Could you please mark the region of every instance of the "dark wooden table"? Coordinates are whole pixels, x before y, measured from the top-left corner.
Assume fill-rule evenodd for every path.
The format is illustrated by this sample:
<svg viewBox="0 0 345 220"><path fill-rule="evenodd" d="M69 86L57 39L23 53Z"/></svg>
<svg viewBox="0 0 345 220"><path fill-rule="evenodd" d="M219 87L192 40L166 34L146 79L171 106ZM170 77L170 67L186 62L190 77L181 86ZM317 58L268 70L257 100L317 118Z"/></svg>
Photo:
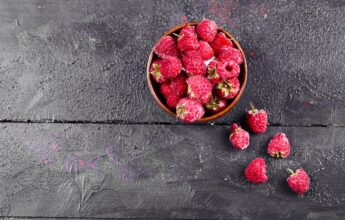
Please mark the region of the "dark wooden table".
<svg viewBox="0 0 345 220"><path fill-rule="evenodd" d="M67 1L63 0L39 1L0 1L0 129L0 216L25 219L48 218L150 218L257 219L345 219L345 0L239 1L154 1L150 0L132 1ZM166 30L185 21L199 20L204 17L215 20L239 40L248 57L249 81L243 97L233 110L213 124L185 125L166 114L155 103L149 92L145 78L145 68L148 55L153 45ZM245 151L231 150L228 140L228 127L233 122L243 122L244 114L251 101L269 112L269 129L264 135L251 135L251 146ZM311 190L303 197L292 194L285 181L287 168L303 167L311 176ZM267 158L269 182L258 186L247 183L242 175L247 162L258 156ZM265 152L268 141L277 132L285 132L293 145L291 157L282 160L269 158Z"/></svg>

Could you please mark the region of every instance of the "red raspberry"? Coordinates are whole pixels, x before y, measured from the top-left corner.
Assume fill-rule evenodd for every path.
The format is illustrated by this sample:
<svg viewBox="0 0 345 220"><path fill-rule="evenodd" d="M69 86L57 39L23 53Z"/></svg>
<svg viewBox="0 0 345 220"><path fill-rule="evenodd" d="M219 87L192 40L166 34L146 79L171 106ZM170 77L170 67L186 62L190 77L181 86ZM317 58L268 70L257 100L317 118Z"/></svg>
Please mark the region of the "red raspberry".
<svg viewBox="0 0 345 220"><path fill-rule="evenodd" d="M217 32L218 27L217 26L215 22L210 20L205 19L197 25L197 33L199 37L203 40L207 42L211 42L215 39Z"/></svg>
<svg viewBox="0 0 345 220"><path fill-rule="evenodd" d="M289 157L291 147L288 139L284 133L277 133L277 134L273 136L268 145L268 154L273 157L277 157L286 158L288 155Z"/></svg>
<svg viewBox="0 0 345 220"><path fill-rule="evenodd" d="M211 61L207 67L208 71L207 74L207 78L214 84L220 83L221 81L222 80L217 72L216 65L217 67L218 62L216 61L212 61L212 63Z"/></svg>
<svg viewBox="0 0 345 220"><path fill-rule="evenodd" d="M152 75L153 79L159 83L165 82L167 80L166 77L161 74L160 69L162 61L163 60L156 60L152 62L150 69L150 74Z"/></svg>
<svg viewBox="0 0 345 220"><path fill-rule="evenodd" d="M198 102L194 100L187 98L182 98L178 103L176 107L176 112L177 118L187 122L192 122L197 120L201 118L204 114L205 113L202 105Z"/></svg>
<svg viewBox="0 0 345 220"><path fill-rule="evenodd" d="M222 98L227 99L231 99L235 97L238 93L240 89L240 83L238 79L236 78L232 78L230 79L222 80L221 82L216 85L216 94Z"/></svg>
<svg viewBox="0 0 345 220"><path fill-rule="evenodd" d="M177 35L178 37L178 47L180 50L181 51L196 50L199 46L199 44L196 33L195 32L195 27L193 26L186 26L181 30L179 35Z"/></svg>
<svg viewBox="0 0 345 220"><path fill-rule="evenodd" d="M218 53L217 58L220 61L231 61L231 60L235 61L238 65L242 64L244 60L242 55L240 51L238 49L228 46L224 46L222 47L221 47Z"/></svg>
<svg viewBox="0 0 345 220"><path fill-rule="evenodd" d="M223 46L228 46L233 47L233 44L230 39L229 40L223 32L218 32L216 36L212 43L211 42L211 46L214 51L214 53L218 54L220 50Z"/></svg>
<svg viewBox="0 0 345 220"><path fill-rule="evenodd" d="M221 79L228 79L236 77L238 77L240 73L240 68L238 64L231 60L227 62L219 62L217 63L216 70L218 74Z"/></svg>
<svg viewBox="0 0 345 220"><path fill-rule="evenodd" d="M186 80L186 76L183 74L181 74L179 75L170 81L170 87L174 93L180 97L186 94L187 92L187 88L188 86Z"/></svg>
<svg viewBox="0 0 345 220"><path fill-rule="evenodd" d="M242 150L247 148L249 144L249 133L240 127L235 123L231 126L230 132L231 132L229 139L233 147L236 149Z"/></svg>
<svg viewBox="0 0 345 220"><path fill-rule="evenodd" d="M197 76L192 76L187 79L188 89L188 94L189 98L196 100L202 103L203 104L207 103L212 97L212 91L213 85L206 77L199 75L195 75Z"/></svg>
<svg viewBox="0 0 345 220"><path fill-rule="evenodd" d="M268 178L266 174L266 163L264 159L262 158L257 158L253 160L252 160L246 168L245 171L245 176L248 181L254 183L258 184L267 182Z"/></svg>
<svg viewBox="0 0 345 220"><path fill-rule="evenodd" d="M214 55L213 49L211 47L206 41L199 41L199 46L197 50L202 58L203 60L207 60L211 59Z"/></svg>
<svg viewBox="0 0 345 220"><path fill-rule="evenodd" d="M287 178L287 182L290 188L295 192L299 194L303 194L309 190L310 182L310 180L308 174L301 168L295 171L294 173L292 170L288 169L288 171L292 174Z"/></svg>
<svg viewBox="0 0 345 220"><path fill-rule="evenodd" d="M180 74L182 67L181 61L176 57L173 57L169 56L171 57L166 57L161 61L160 70L161 75L162 75L167 79L174 78L178 75Z"/></svg>
<svg viewBox="0 0 345 220"><path fill-rule="evenodd" d="M175 109L177 105L181 98L179 98L181 97L177 95L173 93L169 95L166 99L166 103L168 107Z"/></svg>
<svg viewBox="0 0 345 220"><path fill-rule="evenodd" d="M262 109L260 110L256 109L251 103L251 110L247 112L246 119L248 125L253 132L257 134L260 134L265 132L267 128L267 123L268 119L266 111Z"/></svg>
<svg viewBox="0 0 345 220"><path fill-rule="evenodd" d="M226 108L227 104L227 101L218 97L219 96L213 96L211 100L207 103L205 105L206 110L212 113L213 114L217 113L221 111Z"/></svg>
<svg viewBox="0 0 345 220"><path fill-rule="evenodd" d="M165 97L167 97L174 93L171 87L170 88L170 83L166 82L165 82L161 84L160 89L160 93Z"/></svg>
<svg viewBox="0 0 345 220"><path fill-rule="evenodd" d="M178 49L176 40L173 37L169 36L165 36L167 37L162 37L156 45L154 51L155 49L155 53L160 57L163 58L167 56L178 56Z"/></svg>
<svg viewBox="0 0 345 220"><path fill-rule="evenodd" d="M204 75L206 72L206 65L203 60L199 53L196 51L188 51L183 55L182 59L183 65L188 75Z"/></svg>

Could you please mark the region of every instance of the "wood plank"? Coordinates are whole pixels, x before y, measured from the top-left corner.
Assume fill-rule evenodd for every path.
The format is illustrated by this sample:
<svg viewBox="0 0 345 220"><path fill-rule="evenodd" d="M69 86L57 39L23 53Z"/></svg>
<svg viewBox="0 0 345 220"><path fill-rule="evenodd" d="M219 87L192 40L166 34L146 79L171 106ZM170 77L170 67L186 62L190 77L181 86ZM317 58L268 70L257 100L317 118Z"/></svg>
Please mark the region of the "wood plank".
<svg viewBox="0 0 345 220"><path fill-rule="evenodd" d="M1 216L82 217L147 218L197 218L208 219L215 218L238 219L242 218L257 219L343 219L345 215L345 191L343 185L345 158L345 128L312 128L270 127L267 133L259 136L252 135L251 144L246 151L235 151L229 147L227 126L129 125L78 125L56 124L1 124L0 143L0 198ZM248 162L258 156L263 156L268 162L269 184L253 185L246 182L243 176L243 171ZM269 138L276 132L285 132L293 145L291 157L281 160L268 158L265 151ZM285 182L287 175L286 168L294 169L302 167L311 175L311 190L303 197L297 196L290 191Z"/></svg>
<svg viewBox="0 0 345 220"><path fill-rule="evenodd" d="M236 108L217 122L226 123L242 116L250 101L268 110L271 124L308 125L317 124L328 125L333 124L344 125L345 95L344 79L345 41L344 4L327 1L277 1L265 0L252 2L238 1L184 1L180 2L160 1L26 1L3 1L0 7L0 47L3 51L0 55L0 93L4 95L0 99L0 120L45 120L94 121L157 122L177 122L155 104L148 90L145 79L145 66L150 49L163 32L186 19L191 20L198 20L204 17L214 19L232 33L240 42L248 55L249 83L242 99Z"/></svg>

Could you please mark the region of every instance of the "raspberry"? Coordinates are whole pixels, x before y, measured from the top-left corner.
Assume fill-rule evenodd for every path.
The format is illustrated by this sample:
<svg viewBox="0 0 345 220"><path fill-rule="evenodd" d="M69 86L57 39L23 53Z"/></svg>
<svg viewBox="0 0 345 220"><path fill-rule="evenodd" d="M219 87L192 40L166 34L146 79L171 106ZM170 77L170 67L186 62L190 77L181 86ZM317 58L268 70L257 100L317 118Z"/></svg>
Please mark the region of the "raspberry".
<svg viewBox="0 0 345 220"><path fill-rule="evenodd" d="M249 144L249 133L240 127L235 123L231 126L230 132L231 132L229 139L233 147L236 149L242 150L247 148Z"/></svg>
<svg viewBox="0 0 345 220"><path fill-rule="evenodd" d="M232 61L224 62L218 62L216 67L216 71L221 79L229 79L234 77L238 77L240 73L240 68L238 64L231 60Z"/></svg>
<svg viewBox="0 0 345 220"><path fill-rule="evenodd" d="M196 51L186 51L182 58L182 62L186 72L187 72L188 75L204 75L206 72L206 65L203 60L199 53Z"/></svg>
<svg viewBox="0 0 345 220"><path fill-rule="evenodd" d="M217 58L220 61L229 61L233 60L234 61L239 65L243 63L243 57L240 51L239 50L229 46L224 46L220 48L218 53Z"/></svg>
<svg viewBox="0 0 345 220"><path fill-rule="evenodd" d="M230 79L222 80L221 82L216 85L216 94L222 98L227 99L231 99L235 97L238 93L240 89L240 83L238 79L236 78L232 78Z"/></svg>
<svg viewBox="0 0 345 220"><path fill-rule="evenodd" d="M205 19L197 25L197 33L199 37L203 40L207 42L211 42L215 39L217 32L218 27L217 26L215 22L210 20Z"/></svg>
<svg viewBox="0 0 345 220"><path fill-rule="evenodd" d="M213 49L211 47L206 41L199 41L199 46L197 50L202 58L203 60L207 60L211 59L214 55Z"/></svg>
<svg viewBox="0 0 345 220"><path fill-rule="evenodd" d="M291 147L288 139L284 133L277 133L277 134L273 136L268 145L268 154L273 157L277 157L286 158L288 155L289 157Z"/></svg>
<svg viewBox="0 0 345 220"><path fill-rule="evenodd" d="M182 121L191 122L195 121L201 118L204 114L205 113L202 105L198 102L194 100L187 98L182 98L178 103L176 107L176 112L177 118L181 119Z"/></svg>
<svg viewBox="0 0 345 220"><path fill-rule="evenodd" d="M160 89L160 93L165 97L167 97L174 93L171 87L170 88L170 83L166 82L165 82L161 84Z"/></svg>
<svg viewBox="0 0 345 220"><path fill-rule="evenodd" d="M195 32L195 27L193 26L186 26L181 30L179 35L174 34L177 36L178 36L178 47L180 50L181 51L196 50L199 46L199 44L196 33Z"/></svg>
<svg viewBox="0 0 345 220"><path fill-rule="evenodd" d="M218 54L220 50L223 46L228 46L233 47L233 45L231 41L226 36L223 32L218 32L220 33L217 33L215 38L211 44L211 46L214 51L214 53Z"/></svg>
<svg viewBox="0 0 345 220"><path fill-rule="evenodd" d="M266 163L264 159L262 158L257 158L253 160L252 160L246 168L245 171L245 176L248 181L254 183L258 184L267 182L268 178L266 174Z"/></svg>
<svg viewBox="0 0 345 220"><path fill-rule="evenodd" d="M212 91L213 85L206 77L199 75L195 76L192 76L187 79L188 89L188 94L189 98L196 100L202 103L203 104L207 103L212 97Z"/></svg>
<svg viewBox="0 0 345 220"><path fill-rule="evenodd" d="M207 103L205 105L206 110L214 114L219 112L226 108L227 104L227 101L218 97L219 96L213 96L211 100Z"/></svg>
<svg viewBox="0 0 345 220"><path fill-rule="evenodd" d="M207 77L210 81L214 84L220 83L221 81L222 80L217 72L216 65L217 67L218 62L216 61L212 61L212 63L211 61L207 67L208 70Z"/></svg>
<svg viewBox="0 0 345 220"><path fill-rule="evenodd" d="M186 78L184 74L181 74L171 80L170 83L170 87L174 93L180 97L186 94L187 93L187 89L188 85L187 86Z"/></svg>
<svg viewBox="0 0 345 220"><path fill-rule="evenodd" d="M308 174L301 168L295 171L294 173L291 169L288 169L288 171L291 175L287 178L287 182L290 188L295 192L299 194L303 194L309 190L310 182L310 180Z"/></svg>
<svg viewBox="0 0 345 220"><path fill-rule="evenodd" d="M150 74L152 75L153 79L159 83L165 82L167 80L166 77L161 74L160 69L162 61L163 60L156 60L152 62L150 69Z"/></svg>
<svg viewBox="0 0 345 220"><path fill-rule="evenodd" d="M168 107L175 109L177 105L181 98L179 98L181 97L177 95L173 93L169 95L166 99L166 103Z"/></svg>
<svg viewBox="0 0 345 220"><path fill-rule="evenodd" d="M155 53L160 57L163 58L167 56L178 56L178 49L176 40L173 37L169 36L165 36L167 37L162 37L156 45L154 51L155 49Z"/></svg>
<svg viewBox="0 0 345 220"><path fill-rule="evenodd" d="M166 57L163 59L162 59L160 67L160 72L164 77L164 78L168 79L176 77L181 72L182 66L181 61L176 57L169 56L171 57Z"/></svg>
<svg viewBox="0 0 345 220"><path fill-rule="evenodd" d="M251 110L247 112L246 119L248 125L253 132L257 134L260 134L265 132L267 128L267 123L268 119L266 111L262 109L260 110L256 109L251 103Z"/></svg>

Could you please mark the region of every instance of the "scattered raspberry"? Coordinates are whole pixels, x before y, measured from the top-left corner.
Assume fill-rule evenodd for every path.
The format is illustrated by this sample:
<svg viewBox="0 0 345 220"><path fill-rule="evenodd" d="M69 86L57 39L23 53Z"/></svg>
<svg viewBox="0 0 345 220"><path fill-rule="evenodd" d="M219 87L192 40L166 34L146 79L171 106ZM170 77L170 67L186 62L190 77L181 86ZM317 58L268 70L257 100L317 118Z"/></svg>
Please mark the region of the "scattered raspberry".
<svg viewBox="0 0 345 220"><path fill-rule="evenodd" d="M217 58L220 61L231 61L231 60L235 61L238 65L242 64L244 60L242 55L240 51L240 50L237 49L229 46L224 46L220 48L218 53Z"/></svg>
<svg viewBox="0 0 345 220"><path fill-rule="evenodd" d="M287 178L287 182L290 188L295 192L299 194L303 194L309 190L310 182L310 180L308 174L301 168L295 171L294 173L291 169L288 169L288 171L291 175Z"/></svg>
<svg viewBox="0 0 345 220"><path fill-rule="evenodd" d="M238 79L236 78L232 78L230 79L222 80L221 82L216 85L216 94L222 98L227 99L231 99L235 97L238 93L240 89L240 83Z"/></svg>
<svg viewBox="0 0 345 220"><path fill-rule="evenodd" d="M162 37L156 45L154 51L155 49L155 53L160 57L163 58L167 56L178 56L178 49L176 40L173 37L169 36L165 36L167 37Z"/></svg>
<svg viewBox="0 0 345 220"><path fill-rule="evenodd" d="M205 74L207 69L206 66L206 65L203 60L199 53L196 51L186 51L182 58L183 65L188 75L203 75Z"/></svg>
<svg viewBox="0 0 345 220"><path fill-rule="evenodd" d="M166 57L163 59L162 60L160 64L160 72L162 76L167 79L174 78L181 72L182 66L181 61L176 57L175 57L169 56L171 57Z"/></svg>
<svg viewBox="0 0 345 220"><path fill-rule="evenodd" d="M197 50L199 53L203 60L207 60L211 59L214 55L213 49L211 47L208 42L204 41L199 41L199 46Z"/></svg>
<svg viewBox="0 0 345 220"><path fill-rule="evenodd" d="M156 82L157 81L159 83L165 82L166 81L166 77L165 77L161 74L160 69L162 61L158 59L153 62L152 63L150 69L150 73Z"/></svg>
<svg viewBox="0 0 345 220"><path fill-rule="evenodd" d="M267 115L266 111L262 109L260 110L256 109L251 103L251 110L247 112L246 119L248 125L253 132L257 134L260 134L265 132L267 128Z"/></svg>
<svg viewBox="0 0 345 220"><path fill-rule="evenodd" d="M174 93L180 97L186 94L187 92L187 88L188 86L186 80L186 76L183 74L181 74L171 80L170 83L170 87Z"/></svg>
<svg viewBox="0 0 345 220"><path fill-rule="evenodd" d="M233 147L236 149L242 150L247 148L249 144L249 133L240 127L235 123L231 126L230 132L231 132L229 139Z"/></svg>
<svg viewBox="0 0 345 220"><path fill-rule="evenodd" d="M212 97L212 91L213 85L206 77L199 75L195 75L197 76L192 76L187 79L188 89L188 94L189 98L196 100L202 103L203 104L207 103Z"/></svg>
<svg viewBox="0 0 345 220"><path fill-rule="evenodd" d="M199 46L199 44L196 33L195 32L195 27L193 26L186 26L181 30L179 35L177 35L178 37L178 47L180 50L181 51L196 50Z"/></svg>
<svg viewBox="0 0 345 220"><path fill-rule="evenodd" d="M213 96L211 100L207 103L205 105L206 110L214 114L219 112L226 108L227 104L227 101L218 97L219 96Z"/></svg>
<svg viewBox="0 0 345 220"><path fill-rule="evenodd" d="M217 67L218 61L212 61L212 63L211 61L207 67L208 71L207 74L207 78L214 84L220 83L221 81L222 80L217 72L216 65Z"/></svg>
<svg viewBox="0 0 345 220"><path fill-rule="evenodd" d="M171 87L170 88L170 83L166 82L165 82L161 84L160 89L160 93L165 97L167 97L174 93Z"/></svg>
<svg viewBox="0 0 345 220"><path fill-rule="evenodd" d="M217 63L216 70L218 74L221 79L228 79L236 77L238 77L240 73L240 68L238 64L231 60L227 62L219 62Z"/></svg>
<svg viewBox="0 0 345 220"><path fill-rule="evenodd" d="M217 33L215 38L214 40L211 44L211 46L214 51L214 53L218 54L220 50L223 46L228 46L233 47L233 45L230 39L229 40L223 32L218 32L220 33Z"/></svg>
<svg viewBox="0 0 345 220"><path fill-rule="evenodd" d="M245 176L248 181L254 183L258 184L267 182L268 178L266 174L266 163L264 159L262 158L257 158L253 160L252 160L246 168L245 171Z"/></svg>
<svg viewBox="0 0 345 220"><path fill-rule="evenodd" d="M179 98L181 97L177 95L173 93L169 95L166 99L166 103L168 107L175 109L177 105L181 98Z"/></svg>
<svg viewBox="0 0 345 220"><path fill-rule="evenodd" d="M205 19L197 25L197 33L199 37L203 40L207 42L211 42L215 39L217 32L218 27L217 26L215 22L210 20Z"/></svg>
<svg viewBox="0 0 345 220"><path fill-rule="evenodd" d="M204 114L205 113L202 105L198 102L194 100L187 98L182 98L178 103L176 107L176 112L177 118L187 122L193 122L201 118Z"/></svg>
<svg viewBox="0 0 345 220"><path fill-rule="evenodd" d="M277 134L273 136L268 145L268 154L273 157L283 158L287 158L285 157L289 156L291 147L288 139L284 133L277 133Z"/></svg>

